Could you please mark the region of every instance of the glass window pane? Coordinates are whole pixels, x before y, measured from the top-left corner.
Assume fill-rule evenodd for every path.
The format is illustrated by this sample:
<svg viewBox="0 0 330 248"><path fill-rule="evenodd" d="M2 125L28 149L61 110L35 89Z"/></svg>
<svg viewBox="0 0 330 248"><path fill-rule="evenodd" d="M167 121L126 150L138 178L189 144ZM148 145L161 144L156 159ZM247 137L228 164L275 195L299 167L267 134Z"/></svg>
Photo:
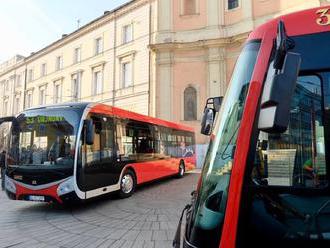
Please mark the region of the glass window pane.
<svg viewBox="0 0 330 248"><path fill-rule="evenodd" d="M266 180L268 185L285 186L314 187L318 187L322 182L326 175L325 150L324 121L322 106L322 97L321 78L316 75L311 75L307 76L299 76L294 96L291 103L290 120L288 128L286 132L282 134L268 134L261 132L255 160L255 168L264 171L266 169L267 173L261 173ZM257 176L256 172L253 176Z"/></svg>

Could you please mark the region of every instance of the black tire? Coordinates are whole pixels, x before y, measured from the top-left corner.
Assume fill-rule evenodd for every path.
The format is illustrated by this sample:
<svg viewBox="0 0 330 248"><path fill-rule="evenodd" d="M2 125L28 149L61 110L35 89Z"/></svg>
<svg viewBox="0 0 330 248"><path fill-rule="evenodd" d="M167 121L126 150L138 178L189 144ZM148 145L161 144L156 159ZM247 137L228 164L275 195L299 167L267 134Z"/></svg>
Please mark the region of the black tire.
<svg viewBox="0 0 330 248"><path fill-rule="evenodd" d="M178 171L177 178L181 178L184 177L185 173L185 165L183 160L181 160L179 166Z"/></svg>
<svg viewBox="0 0 330 248"><path fill-rule="evenodd" d="M133 171L131 170L126 170L120 179L120 187L119 194L118 194L120 198L127 198L131 196L135 191L136 187L136 177ZM125 180L126 182L123 181Z"/></svg>

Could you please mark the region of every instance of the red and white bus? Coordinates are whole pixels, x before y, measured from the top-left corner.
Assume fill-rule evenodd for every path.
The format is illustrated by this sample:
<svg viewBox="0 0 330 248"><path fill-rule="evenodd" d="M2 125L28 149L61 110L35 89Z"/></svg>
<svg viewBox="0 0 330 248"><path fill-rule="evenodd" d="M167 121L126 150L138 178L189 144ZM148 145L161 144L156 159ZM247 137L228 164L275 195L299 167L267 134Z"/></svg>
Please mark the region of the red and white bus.
<svg viewBox="0 0 330 248"><path fill-rule="evenodd" d="M10 199L64 203L73 200L85 200L111 192L118 191L121 197L128 197L133 193L137 185L164 177L175 175L182 177L185 172L195 167L195 138L193 129L186 126L116 108L102 104L88 103L68 103L29 109L24 111L15 117L0 118L0 122L12 122L10 139L7 152L5 184L6 192Z"/></svg>
<svg viewBox="0 0 330 248"><path fill-rule="evenodd" d="M259 27L251 33L239 57L231 79L230 85L215 121L210 143L197 189L193 194L192 201L186 208L187 212L183 246L191 248L276 247L330 247L330 5L278 17ZM208 135L214 120L214 107L206 107L202 132ZM174 247L180 247L180 227L174 241Z"/></svg>

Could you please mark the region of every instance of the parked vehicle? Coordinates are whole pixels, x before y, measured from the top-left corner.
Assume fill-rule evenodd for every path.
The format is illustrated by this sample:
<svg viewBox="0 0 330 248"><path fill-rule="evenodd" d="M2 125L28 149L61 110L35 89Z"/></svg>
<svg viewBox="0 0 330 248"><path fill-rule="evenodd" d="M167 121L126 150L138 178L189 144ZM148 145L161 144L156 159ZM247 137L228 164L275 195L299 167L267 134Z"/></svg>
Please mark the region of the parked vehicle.
<svg viewBox="0 0 330 248"><path fill-rule="evenodd" d="M137 185L167 176L183 176L185 172L195 167L195 138L193 128L159 119L150 117L102 104L92 103L66 103L29 109L24 111L15 117L0 118L0 122L12 122L10 141L8 145L5 186L9 198L19 200L54 202L62 203L74 200L85 200L111 192L118 191L121 197L128 197L132 195Z"/></svg>

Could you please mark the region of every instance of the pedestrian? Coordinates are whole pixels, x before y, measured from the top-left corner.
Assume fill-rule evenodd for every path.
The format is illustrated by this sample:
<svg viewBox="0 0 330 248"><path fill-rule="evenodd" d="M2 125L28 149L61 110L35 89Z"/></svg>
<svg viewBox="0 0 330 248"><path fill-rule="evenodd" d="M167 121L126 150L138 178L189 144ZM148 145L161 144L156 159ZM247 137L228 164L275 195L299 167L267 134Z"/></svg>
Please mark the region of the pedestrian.
<svg viewBox="0 0 330 248"><path fill-rule="evenodd" d="M6 152L7 151L3 150L0 155L0 160L1 176L1 185L3 191L5 188L5 166Z"/></svg>

